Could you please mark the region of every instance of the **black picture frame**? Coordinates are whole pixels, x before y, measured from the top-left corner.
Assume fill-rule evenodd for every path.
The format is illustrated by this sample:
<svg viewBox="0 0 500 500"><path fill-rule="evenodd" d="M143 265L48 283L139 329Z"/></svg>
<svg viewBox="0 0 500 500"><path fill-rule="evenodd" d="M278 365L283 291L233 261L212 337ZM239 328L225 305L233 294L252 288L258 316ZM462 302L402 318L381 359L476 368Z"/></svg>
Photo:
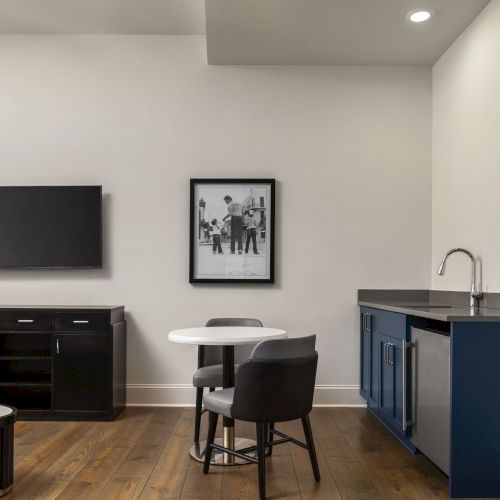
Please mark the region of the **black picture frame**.
<svg viewBox="0 0 500 500"><path fill-rule="evenodd" d="M193 284L202 283L274 283L275 277L274 257L275 253L274 247L275 239L275 178L244 178L240 179L230 178L190 178L190 234L189 267L189 283ZM217 185L228 189L232 187L240 189L244 186L251 190L255 188L265 189L269 195L269 199L264 201L264 206L262 206L262 196L260 204L255 210L259 213L260 223L264 222L265 255L266 275L247 275L248 277L234 275L234 277L225 275L208 277L198 272L197 263L201 250L200 233L201 229L200 218L200 210L205 210L205 204L202 208L203 197L199 200L197 196L198 188L205 186L217 187ZM245 255L238 255L235 250L236 258L245 258ZM236 251L236 241L233 245ZM207 241L204 245L211 245ZM240 250L238 254L243 254Z"/></svg>

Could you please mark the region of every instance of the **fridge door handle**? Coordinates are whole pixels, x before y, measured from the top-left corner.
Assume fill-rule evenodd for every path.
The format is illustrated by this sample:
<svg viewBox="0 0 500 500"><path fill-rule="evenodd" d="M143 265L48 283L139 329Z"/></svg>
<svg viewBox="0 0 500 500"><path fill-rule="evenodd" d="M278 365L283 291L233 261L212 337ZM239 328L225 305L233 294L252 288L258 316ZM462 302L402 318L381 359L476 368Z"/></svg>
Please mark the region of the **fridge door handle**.
<svg viewBox="0 0 500 500"><path fill-rule="evenodd" d="M416 409L417 399L417 358L416 354L417 348L417 342L411 341L409 345L411 364L411 418L409 421L410 426L415 424Z"/></svg>
<svg viewBox="0 0 500 500"><path fill-rule="evenodd" d="M402 342L402 392L403 390L402 399L402 428L404 432L412 423L408 420L407 413L407 396L408 392L407 381L407 363L408 351L411 347L411 342L410 344L404 339Z"/></svg>

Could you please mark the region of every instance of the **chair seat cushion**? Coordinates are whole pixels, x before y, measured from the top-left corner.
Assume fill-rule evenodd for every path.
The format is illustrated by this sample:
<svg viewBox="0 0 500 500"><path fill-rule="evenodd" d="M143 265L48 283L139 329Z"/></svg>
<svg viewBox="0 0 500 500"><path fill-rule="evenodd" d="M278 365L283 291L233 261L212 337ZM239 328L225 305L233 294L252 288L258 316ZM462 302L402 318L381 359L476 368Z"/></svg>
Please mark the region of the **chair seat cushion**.
<svg viewBox="0 0 500 500"><path fill-rule="evenodd" d="M222 364L216 364L203 367L196 370L193 376L193 387L222 387L223 383L223 369ZM236 364L235 367L235 376L240 365Z"/></svg>
<svg viewBox="0 0 500 500"><path fill-rule="evenodd" d="M224 389L212 392L205 395L203 399L203 405L206 410L222 415L226 417L231 418L231 411L233 403L234 391L234 387Z"/></svg>

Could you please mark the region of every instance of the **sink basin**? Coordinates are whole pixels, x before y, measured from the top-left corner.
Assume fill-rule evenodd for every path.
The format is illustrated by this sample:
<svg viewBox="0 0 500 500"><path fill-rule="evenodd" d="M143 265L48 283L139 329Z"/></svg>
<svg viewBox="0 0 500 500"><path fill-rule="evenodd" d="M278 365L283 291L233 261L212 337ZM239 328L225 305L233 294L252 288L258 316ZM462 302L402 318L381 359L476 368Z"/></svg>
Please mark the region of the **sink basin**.
<svg viewBox="0 0 500 500"><path fill-rule="evenodd" d="M405 305L404 307L419 309L426 309L437 308L442 309L456 307L458 306L446 305L431 305L425 304L427 305L422 304L424 305Z"/></svg>

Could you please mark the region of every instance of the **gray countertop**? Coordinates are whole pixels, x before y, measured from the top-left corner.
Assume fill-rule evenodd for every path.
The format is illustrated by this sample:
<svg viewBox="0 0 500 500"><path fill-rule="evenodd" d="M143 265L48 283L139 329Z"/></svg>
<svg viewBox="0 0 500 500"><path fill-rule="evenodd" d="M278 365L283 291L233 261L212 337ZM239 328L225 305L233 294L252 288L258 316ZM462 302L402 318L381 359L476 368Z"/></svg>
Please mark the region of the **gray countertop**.
<svg viewBox="0 0 500 500"><path fill-rule="evenodd" d="M458 292L442 292L422 290L358 290L358 305L363 306L441 321L450 322L480 321L485 322L500 322L500 308L490 307L496 304L496 294L490 294L488 303L489 307L481 307L472 311L467 304L468 294L462 294Z"/></svg>

